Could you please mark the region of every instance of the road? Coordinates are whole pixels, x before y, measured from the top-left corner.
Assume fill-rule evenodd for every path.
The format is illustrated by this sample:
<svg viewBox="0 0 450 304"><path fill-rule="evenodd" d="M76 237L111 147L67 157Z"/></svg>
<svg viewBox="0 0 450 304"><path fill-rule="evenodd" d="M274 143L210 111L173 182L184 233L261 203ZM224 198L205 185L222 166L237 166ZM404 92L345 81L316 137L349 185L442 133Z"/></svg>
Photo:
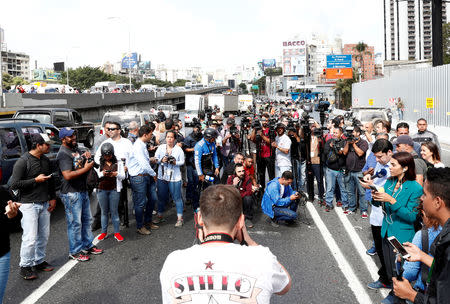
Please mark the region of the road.
<svg viewBox="0 0 450 304"><path fill-rule="evenodd" d="M32 281L25 281L19 277L19 256L21 233L17 231L11 235L11 270L4 303L161 303L161 295L159 274L166 257L171 251L191 246L194 240L193 213L190 206L185 207L185 225L180 229L174 229L176 218L174 207L168 213L168 220L149 236L143 236L136 233L135 221L131 220L130 227L121 230L126 241L119 243L111 236L97 245L106 251L101 255L92 257L91 261L84 263L68 260L68 245L63 205L58 205L52 215L50 237L47 249L47 261L56 267L55 271L48 273L39 273L39 279ZM381 292L367 289L366 284L377 279L378 256L370 257L365 254L365 250L372 245L369 221L362 219L357 213L346 217L338 207L328 214L315 203L308 203L305 207L299 208L300 222L296 227L281 226L277 228L272 227L258 207L256 212L255 225L249 232L257 243L269 247L292 276L292 289L284 296L274 296L271 303L379 303L386 294L385 289ZM450 147L444 145L443 158L445 163L450 164ZM95 208L97 201L94 193L91 197L91 207Z"/></svg>

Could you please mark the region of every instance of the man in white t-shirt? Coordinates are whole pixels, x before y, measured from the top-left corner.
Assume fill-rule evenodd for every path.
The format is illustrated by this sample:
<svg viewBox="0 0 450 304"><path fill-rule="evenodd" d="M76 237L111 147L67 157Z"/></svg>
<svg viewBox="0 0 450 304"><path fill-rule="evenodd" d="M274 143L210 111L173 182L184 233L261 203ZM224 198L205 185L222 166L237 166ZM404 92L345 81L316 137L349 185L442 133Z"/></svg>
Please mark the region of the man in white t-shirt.
<svg viewBox="0 0 450 304"><path fill-rule="evenodd" d="M277 135L275 140L272 144L276 151L275 154L275 177L281 177L282 173L286 171L292 171L291 156L290 154L291 142L290 138L285 134L286 126L282 123L278 123L276 129Z"/></svg>
<svg viewBox="0 0 450 304"><path fill-rule="evenodd" d="M267 247L260 246L250 238L245 226L245 218L242 212L242 201L239 192L235 187L228 185L214 185L205 189L200 198L200 209L197 222L203 227L199 231L199 238L203 244L193 246L187 249L174 251L167 257L160 274L163 303L270 303L271 294L283 295L288 292L291 286L291 279L289 274ZM238 241L242 244L235 244L234 240Z"/></svg>

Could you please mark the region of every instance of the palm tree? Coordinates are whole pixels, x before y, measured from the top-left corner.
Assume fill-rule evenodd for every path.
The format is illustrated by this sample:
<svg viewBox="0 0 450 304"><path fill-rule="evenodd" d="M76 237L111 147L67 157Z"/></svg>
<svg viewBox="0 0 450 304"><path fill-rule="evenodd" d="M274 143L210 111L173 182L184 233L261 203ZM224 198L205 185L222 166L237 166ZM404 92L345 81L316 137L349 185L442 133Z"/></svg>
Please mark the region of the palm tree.
<svg viewBox="0 0 450 304"><path fill-rule="evenodd" d="M361 41L354 47L352 48L358 52L358 54L356 55L354 55L356 60L360 62L360 66L362 71L362 78L364 78L364 57L365 55L369 55L372 56L372 54L371 53L367 51L368 45Z"/></svg>
<svg viewBox="0 0 450 304"><path fill-rule="evenodd" d="M348 109L352 104L352 99L351 101L352 93L352 84L356 82L357 82L356 76L357 74L355 69L353 69L353 78L351 79L341 79L337 80L335 87L334 86L335 91L338 95L337 101L339 102L338 104L338 108L343 108Z"/></svg>

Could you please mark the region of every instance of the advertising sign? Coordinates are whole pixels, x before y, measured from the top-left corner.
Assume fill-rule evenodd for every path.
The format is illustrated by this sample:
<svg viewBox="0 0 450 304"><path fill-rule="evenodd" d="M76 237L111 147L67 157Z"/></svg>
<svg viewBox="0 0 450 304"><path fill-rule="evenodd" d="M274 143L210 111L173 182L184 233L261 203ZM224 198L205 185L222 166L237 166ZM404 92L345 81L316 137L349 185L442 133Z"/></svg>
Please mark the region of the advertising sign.
<svg viewBox="0 0 450 304"><path fill-rule="evenodd" d="M149 61L140 61L138 65L140 70L150 70L151 68L151 62Z"/></svg>
<svg viewBox="0 0 450 304"><path fill-rule="evenodd" d="M353 71L352 68L332 69L327 68L326 71L326 79L352 79L353 75Z"/></svg>
<svg viewBox="0 0 450 304"><path fill-rule="evenodd" d="M306 58L306 42L303 40L298 40L294 41L283 41L283 76L298 76L302 75L302 76L306 74L306 65L307 67Z"/></svg>
<svg viewBox="0 0 450 304"><path fill-rule="evenodd" d="M124 53L122 57L122 68L125 69L134 68L137 64L138 62L137 53Z"/></svg>
<svg viewBox="0 0 450 304"><path fill-rule="evenodd" d="M327 55L327 68L339 69L344 68L352 68L352 55Z"/></svg>
<svg viewBox="0 0 450 304"><path fill-rule="evenodd" d="M33 81L57 81L61 79L61 73L55 72L52 70L36 69L38 70L33 70L33 78L32 76Z"/></svg>
<svg viewBox="0 0 450 304"><path fill-rule="evenodd" d="M264 68L275 68L276 66L276 60L274 59L263 59L262 62Z"/></svg>
<svg viewBox="0 0 450 304"><path fill-rule="evenodd" d="M374 99L369 99L368 101L370 106L373 106L374 104Z"/></svg>
<svg viewBox="0 0 450 304"><path fill-rule="evenodd" d="M433 109L434 107L434 99L432 98L426 98L426 108L429 109Z"/></svg>

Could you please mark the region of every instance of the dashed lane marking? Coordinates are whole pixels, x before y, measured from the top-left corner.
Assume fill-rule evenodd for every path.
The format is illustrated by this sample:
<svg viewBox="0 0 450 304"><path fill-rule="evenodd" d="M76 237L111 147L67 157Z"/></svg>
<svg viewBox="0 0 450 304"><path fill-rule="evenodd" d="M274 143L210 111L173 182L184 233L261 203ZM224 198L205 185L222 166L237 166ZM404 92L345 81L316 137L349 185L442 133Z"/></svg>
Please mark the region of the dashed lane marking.
<svg viewBox="0 0 450 304"><path fill-rule="evenodd" d="M339 247L326 226L319 215L317 211L311 202L307 202L307 208L313 219L317 227L321 233L328 247L336 261L341 271L344 275L348 282L348 285L354 294L356 298L359 303L367 304L371 304L372 301L367 292L359 280L348 261L347 261Z"/></svg>

